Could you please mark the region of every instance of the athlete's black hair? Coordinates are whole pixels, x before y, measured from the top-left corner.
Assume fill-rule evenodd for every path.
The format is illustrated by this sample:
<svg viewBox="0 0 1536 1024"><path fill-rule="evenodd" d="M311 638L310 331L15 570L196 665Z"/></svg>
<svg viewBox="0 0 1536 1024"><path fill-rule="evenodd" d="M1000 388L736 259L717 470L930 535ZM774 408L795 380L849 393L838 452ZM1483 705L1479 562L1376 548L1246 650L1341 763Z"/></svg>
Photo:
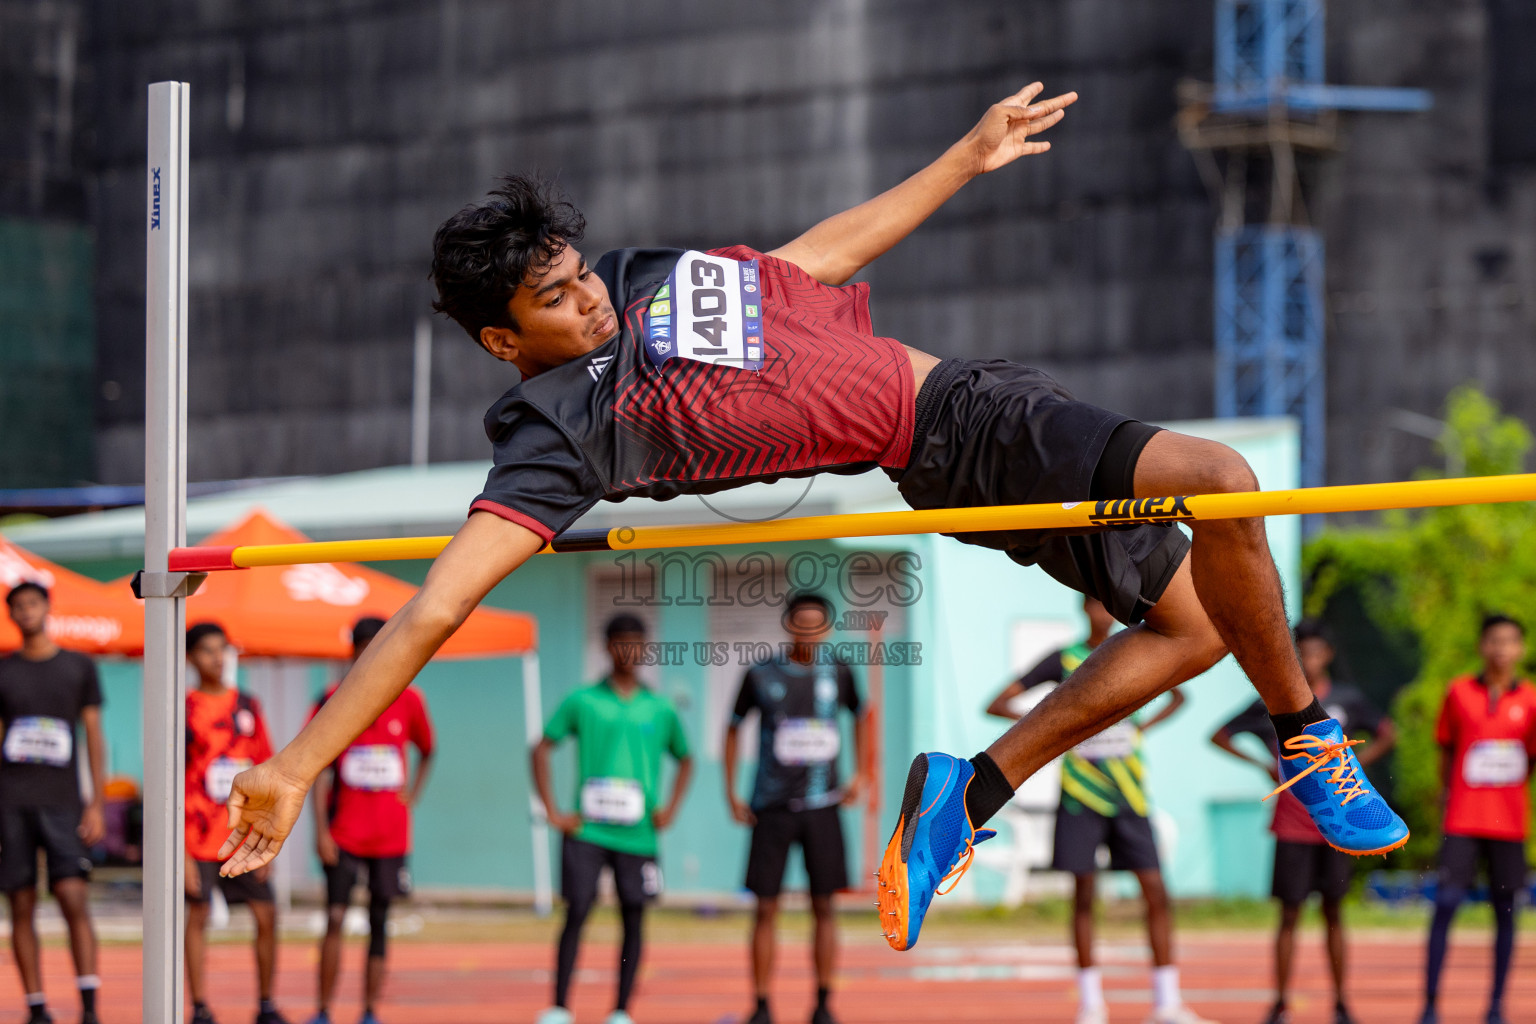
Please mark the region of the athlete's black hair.
<svg viewBox="0 0 1536 1024"><path fill-rule="evenodd" d="M374 616L368 616L358 619L353 626L351 632L351 642L355 648L364 643L371 641L385 625L385 620Z"/></svg>
<svg viewBox="0 0 1536 1024"><path fill-rule="evenodd" d="M478 344L482 327L494 326L520 329L507 306L515 291L531 275L544 272L570 244L580 242L585 230L585 218L554 184L536 177L508 174L484 199L461 209L441 225L434 236L430 276L439 294L432 308L456 321Z"/></svg>
<svg viewBox="0 0 1536 1024"><path fill-rule="evenodd" d="M50 595L48 589L38 582L30 580L25 580L10 588L6 597L6 606L13 606L15 599L21 594L29 591L37 593L46 601L50 601Z"/></svg>
<svg viewBox="0 0 1536 1024"><path fill-rule="evenodd" d="M1482 621L1479 633L1479 639L1484 638L1491 629L1501 625L1513 625L1524 639L1527 630L1521 622L1507 615L1500 613L1486 614Z"/></svg>
<svg viewBox="0 0 1536 1024"><path fill-rule="evenodd" d="M795 612L800 608L805 606L814 605L822 610L826 624L832 626L835 616L835 608L831 601L819 593L808 591L799 591L790 594L786 599L782 616L782 621L787 628Z"/></svg>
<svg viewBox="0 0 1536 1024"><path fill-rule="evenodd" d="M201 622L190 627L186 634L186 650L190 652L203 639L211 635L216 635L228 641L228 637L222 626L213 622Z"/></svg>
<svg viewBox="0 0 1536 1024"><path fill-rule="evenodd" d="M1307 640L1319 640L1332 647L1336 647L1331 632L1325 624L1318 619L1302 619L1293 629L1294 642L1298 645Z"/></svg>
<svg viewBox="0 0 1536 1024"><path fill-rule="evenodd" d="M644 635L648 632L645 625L641 619L634 615L626 613L620 613L610 619L605 628L605 638L611 642L616 636L637 634Z"/></svg>

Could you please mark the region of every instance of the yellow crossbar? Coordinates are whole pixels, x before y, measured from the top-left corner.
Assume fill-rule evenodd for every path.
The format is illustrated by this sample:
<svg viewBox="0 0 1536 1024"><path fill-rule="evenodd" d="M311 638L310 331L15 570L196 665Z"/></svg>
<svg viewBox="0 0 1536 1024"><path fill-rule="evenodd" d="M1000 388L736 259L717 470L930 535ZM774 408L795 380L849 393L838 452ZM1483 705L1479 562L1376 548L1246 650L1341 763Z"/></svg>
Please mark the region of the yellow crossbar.
<svg viewBox="0 0 1536 1024"><path fill-rule="evenodd" d="M603 550L631 550L805 541L847 537L1049 529L1081 530L1141 524L1527 501L1536 500L1536 474L1366 484L1286 490L1026 505L899 511L805 517L763 522L620 527L604 531L567 531L540 553ZM173 569L200 571L320 562L348 562L435 558L451 539L446 536L243 546L231 549L183 548L173 553Z"/></svg>

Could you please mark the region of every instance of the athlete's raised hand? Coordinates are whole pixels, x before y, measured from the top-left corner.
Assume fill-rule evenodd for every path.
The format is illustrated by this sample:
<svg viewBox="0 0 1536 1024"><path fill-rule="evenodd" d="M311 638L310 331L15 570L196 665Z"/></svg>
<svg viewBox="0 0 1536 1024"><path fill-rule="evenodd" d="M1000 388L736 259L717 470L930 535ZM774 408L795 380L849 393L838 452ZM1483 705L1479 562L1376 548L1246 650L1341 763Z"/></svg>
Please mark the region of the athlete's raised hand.
<svg viewBox="0 0 1536 1024"><path fill-rule="evenodd" d="M1004 166L1023 156L1042 153L1050 149L1050 142L1035 141L1032 137L1056 124L1064 115L1064 109L1078 99L1076 92L1070 92L1036 103L1036 99L1044 89L1043 83L1035 82L989 108L978 123L961 141L961 145L970 151L976 174L986 173Z"/></svg>
<svg viewBox="0 0 1536 1024"><path fill-rule="evenodd" d="M236 775L228 802L230 835L217 855L223 863L219 873L231 877L263 867L277 855L302 810L309 786L298 778L281 771L270 760Z"/></svg>

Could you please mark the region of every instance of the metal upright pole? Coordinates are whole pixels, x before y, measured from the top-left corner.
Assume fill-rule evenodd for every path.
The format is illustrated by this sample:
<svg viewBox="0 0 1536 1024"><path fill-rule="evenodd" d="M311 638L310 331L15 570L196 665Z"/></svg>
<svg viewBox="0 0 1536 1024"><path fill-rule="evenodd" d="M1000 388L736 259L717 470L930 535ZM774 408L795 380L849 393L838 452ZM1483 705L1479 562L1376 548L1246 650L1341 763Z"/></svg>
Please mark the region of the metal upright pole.
<svg viewBox="0 0 1536 1024"><path fill-rule="evenodd" d="M433 340L432 322L429 318L423 317L417 320L415 328L414 345L410 459L413 466L422 467L428 465L429 455L431 390L431 367Z"/></svg>
<svg viewBox="0 0 1536 1024"><path fill-rule="evenodd" d="M547 812L539 798L536 788L529 782L534 902L536 916L547 917L553 910L553 889ZM537 651L530 651L522 657L522 676L526 738L531 748L543 736L542 696L539 657Z"/></svg>
<svg viewBox="0 0 1536 1024"><path fill-rule="evenodd" d="M189 84L162 81L149 86L147 184L145 555L145 570L140 582L145 608L145 648L143 664L144 751L143 1022L179 1024L184 1020L182 995L183 875L184 836L181 795L184 766L184 638L186 574L169 572L169 550L185 544L186 436L187 221Z"/></svg>

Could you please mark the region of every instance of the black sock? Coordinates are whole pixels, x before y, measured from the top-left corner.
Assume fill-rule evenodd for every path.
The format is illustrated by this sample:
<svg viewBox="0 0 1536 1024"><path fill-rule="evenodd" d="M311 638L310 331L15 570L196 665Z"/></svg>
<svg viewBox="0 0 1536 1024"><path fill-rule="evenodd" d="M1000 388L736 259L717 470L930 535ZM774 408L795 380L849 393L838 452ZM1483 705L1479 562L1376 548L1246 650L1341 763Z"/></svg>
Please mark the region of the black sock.
<svg viewBox="0 0 1536 1024"><path fill-rule="evenodd" d="M96 993L97 991L95 987L86 987L78 989L82 1005L82 1011L85 1013L93 1013L96 1008Z"/></svg>
<svg viewBox="0 0 1536 1024"><path fill-rule="evenodd" d="M265 998L259 1000L259 1013L275 1013L277 1009L274 1000Z"/></svg>
<svg viewBox="0 0 1536 1024"><path fill-rule="evenodd" d="M767 1011L769 1001L767 997L760 996L756 998L756 1003L755 1012L761 1013Z"/></svg>
<svg viewBox="0 0 1536 1024"><path fill-rule="evenodd" d="M984 751L969 760L976 771L965 792L965 806L973 827L978 829L1013 798L1015 789L992 758Z"/></svg>
<svg viewBox="0 0 1536 1024"><path fill-rule="evenodd" d="M1297 712L1270 716L1279 740L1282 745L1288 740L1302 733L1306 726L1327 720L1330 716L1315 697L1310 705Z"/></svg>
<svg viewBox="0 0 1536 1024"><path fill-rule="evenodd" d="M822 986L817 988L817 1009L826 1009L830 992L830 988Z"/></svg>

